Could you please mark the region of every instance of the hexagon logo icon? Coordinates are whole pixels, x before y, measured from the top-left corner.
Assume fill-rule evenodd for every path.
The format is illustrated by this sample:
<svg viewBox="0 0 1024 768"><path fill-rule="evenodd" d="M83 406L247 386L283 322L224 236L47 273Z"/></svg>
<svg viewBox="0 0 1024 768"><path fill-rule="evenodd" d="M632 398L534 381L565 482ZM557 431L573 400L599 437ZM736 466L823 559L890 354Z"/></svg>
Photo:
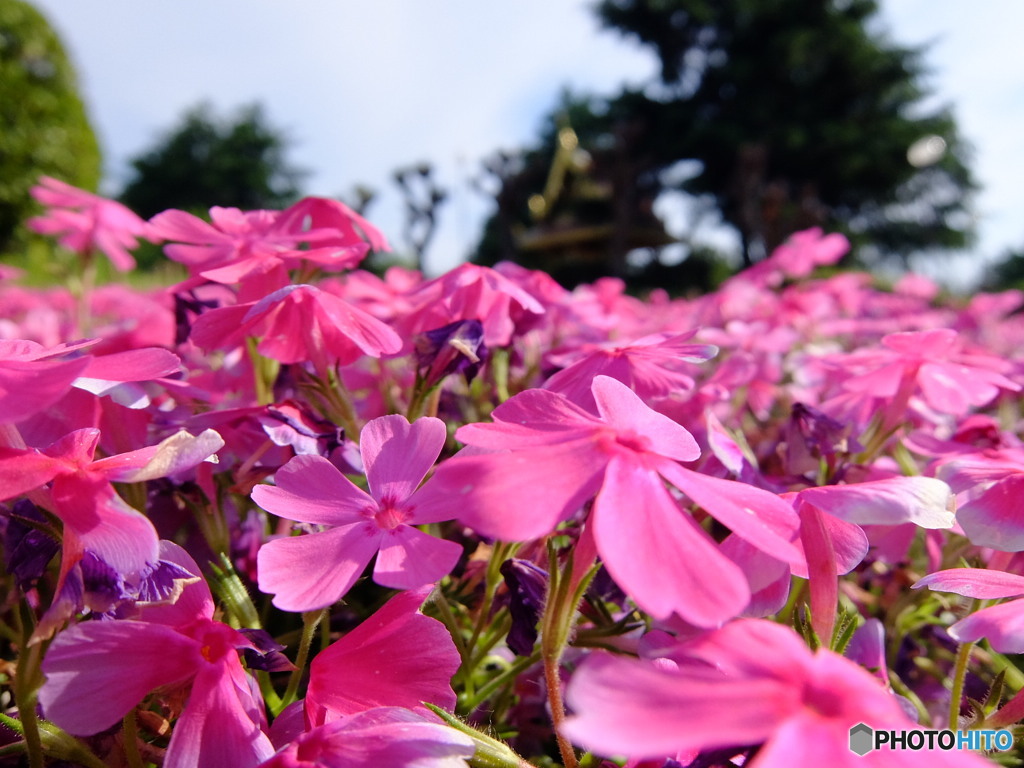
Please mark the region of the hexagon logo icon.
<svg viewBox="0 0 1024 768"><path fill-rule="evenodd" d="M854 753L860 756L864 756L873 750L873 729L869 726L863 723L859 723L850 729L849 734L849 749Z"/></svg>

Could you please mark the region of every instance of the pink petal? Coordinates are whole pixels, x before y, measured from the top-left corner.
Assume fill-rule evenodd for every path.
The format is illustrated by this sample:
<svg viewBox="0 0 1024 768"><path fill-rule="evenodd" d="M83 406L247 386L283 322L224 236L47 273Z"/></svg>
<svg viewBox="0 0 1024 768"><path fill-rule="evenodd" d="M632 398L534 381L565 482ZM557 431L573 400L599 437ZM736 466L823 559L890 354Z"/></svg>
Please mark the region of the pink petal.
<svg viewBox="0 0 1024 768"><path fill-rule="evenodd" d="M61 475L53 481L52 496L56 512L67 528L77 536L83 548L92 552L123 575L136 574L145 570L158 559L159 546L157 532L149 519L122 500L109 483L100 478L77 475Z"/></svg>
<svg viewBox="0 0 1024 768"><path fill-rule="evenodd" d="M838 602L838 589L836 556L829 532L824 520L827 516L810 503L800 503L798 507L801 524L801 539L807 560L812 627L822 644L828 648L831 644Z"/></svg>
<svg viewBox="0 0 1024 768"><path fill-rule="evenodd" d="M597 549L611 576L641 608L656 618L665 618L674 612L690 623L703 627L715 626L739 614L749 602L750 594L746 579L739 568L719 552L713 540L678 508L654 473L622 458L615 458L609 463L602 488L594 504L592 522Z"/></svg>
<svg viewBox="0 0 1024 768"><path fill-rule="evenodd" d="M955 623L949 629L949 635L960 643L971 642L986 638L994 649L1001 653L1024 653L1024 601L1020 599L982 609Z"/></svg>
<svg viewBox="0 0 1024 768"><path fill-rule="evenodd" d="M195 581L185 584L181 592L172 603L148 604L141 608L140 619L150 623L157 623L175 627L182 627L201 619L213 619L215 606L210 589L202 575L201 569L192 557L180 546L167 540L160 540L159 545L159 560L175 563L197 577Z"/></svg>
<svg viewBox="0 0 1024 768"><path fill-rule="evenodd" d="M154 216L149 222L150 228L154 235L160 239L190 243L209 243L230 242L230 238L216 228L198 217L180 210L169 209Z"/></svg>
<svg viewBox="0 0 1024 768"><path fill-rule="evenodd" d="M136 452L119 455L95 462L91 466L92 471L101 471L112 480L123 482L140 482L169 476L184 470L193 468L212 456L224 445L224 441L215 430L207 429L197 436L181 431L161 441L158 445ZM137 454L145 462L140 465L130 459Z"/></svg>
<svg viewBox="0 0 1024 768"><path fill-rule="evenodd" d="M0 501L10 499L38 488L51 480L65 468L63 462L33 450L28 450L0 447Z"/></svg>
<svg viewBox="0 0 1024 768"><path fill-rule="evenodd" d="M494 450L510 450L575 440L594 434L604 426L600 420L562 396L545 390L531 389L518 394L497 407L492 413L493 424L476 423L463 426L456 433L456 438L467 445Z"/></svg>
<svg viewBox="0 0 1024 768"><path fill-rule="evenodd" d="M120 382L137 381L146 381L169 376L181 370L181 361L176 355L165 349L151 347L109 354L90 358L88 366L82 375L89 378Z"/></svg>
<svg viewBox="0 0 1024 768"><path fill-rule="evenodd" d="M260 485L253 488L252 498L262 508L280 517L301 522L331 525L339 525L351 523L364 519L363 512L368 509L377 509L375 500L353 484L328 459L313 455L295 456L275 473L276 486Z"/></svg>
<svg viewBox="0 0 1024 768"><path fill-rule="evenodd" d="M781 680L730 680L723 675L714 680L690 680L684 675L665 672L655 665L598 652L586 659L570 680L565 699L573 713L562 730L574 743L597 753L625 755L634 758L658 758L685 749L709 749L762 742L799 703L799 691Z"/></svg>
<svg viewBox="0 0 1024 768"><path fill-rule="evenodd" d="M945 570L930 574L921 579L913 585L914 590L926 586L932 590L950 592L978 599L995 599L1020 596L1024 595L1024 577L1016 574L977 568L958 568Z"/></svg>
<svg viewBox="0 0 1024 768"><path fill-rule="evenodd" d="M351 588L378 549L382 535L379 528L369 522L358 522L317 533L274 539L262 545L257 554L258 587L262 592L275 595L272 602L280 609L290 611L307 611L320 609L336 602Z"/></svg>
<svg viewBox="0 0 1024 768"><path fill-rule="evenodd" d="M967 537L976 545L1004 551L1024 551L1024 528L1020 513L1020 500L1024 491L1024 473L1010 476L994 484L980 495L962 506L957 513L957 519Z"/></svg>
<svg viewBox="0 0 1024 768"><path fill-rule="evenodd" d="M411 424L401 415L387 415L368 421L360 434L360 446L367 479L371 495L380 502L386 499L401 501L409 498L434 464L443 448L447 435L445 424L440 419L428 417L420 418Z"/></svg>
<svg viewBox="0 0 1024 768"><path fill-rule="evenodd" d="M53 405L65 395L74 380L79 377L88 364L89 357L69 360L36 361L20 360L0 360L0 424L18 422Z"/></svg>
<svg viewBox="0 0 1024 768"><path fill-rule="evenodd" d="M773 493L742 483L713 477L689 470L670 462L658 463L658 472L707 512L729 528L734 533L773 557L800 568L804 561L803 556L795 542L798 535L799 525L796 513L790 505Z"/></svg>
<svg viewBox="0 0 1024 768"><path fill-rule="evenodd" d="M861 525L872 524L890 525L911 522L928 529L941 529L953 527L955 500L951 490L945 482L933 478L916 476L912 477L895 477L861 483L810 488L800 491L799 498L845 521Z"/></svg>
<svg viewBox="0 0 1024 768"><path fill-rule="evenodd" d="M116 724L154 688L187 680L202 662L196 642L168 627L133 621L93 621L70 627L59 634L47 651L42 667L47 679L38 695L46 717L74 735L91 735Z"/></svg>
<svg viewBox="0 0 1024 768"><path fill-rule="evenodd" d="M448 493L459 520L483 535L505 540L522 541L538 538L550 533L559 523L571 515L596 493L606 458L592 441L575 441L505 453L457 456L441 465L431 480L431 493Z"/></svg>
<svg viewBox="0 0 1024 768"><path fill-rule="evenodd" d="M311 764L301 756L317 754L317 765L328 768L465 768L465 759L473 756L475 749L473 742L468 736L440 723L429 721L411 711L395 707L381 707L332 721L299 736L295 742L261 768L306 768Z"/></svg>
<svg viewBox="0 0 1024 768"><path fill-rule="evenodd" d="M229 665L204 664L194 682L187 704L176 722L163 764L164 768L206 768L210 766L230 766L234 768L254 768L274 753L273 747L252 716L253 703L249 694L234 677L244 675L236 658L232 658L233 665L238 668L235 676Z"/></svg>
<svg viewBox="0 0 1024 768"><path fill-rule="evenodd" d="M880 752L870 752L868 761L849 750L849 729L857 722L852 722L848 725L824 718L808 711L786 721L777 729L758 754L756 763L759 768L791 768L795 766L829 766L833 768L878 768L875 764Z"/></svg>
<svg viewBox="0 0 1024 768"><path fill-rule="evenodd" d="M259 319L245 319L251 305L242 304L213 309L205 312L194 321L191 328L189 339L203 350L227 348L236 345L257 323Z"/></svg>
<svg viewBox="0 0 1024 768"><path fill-rule="evenodd" d="M374 569L374 581L380 585L397 589L412 589L435 583L450 572L454 567L462 553L462 547L454 542L437 538L408 525L403 525L390 532L386 532L383 536Z"/></svg>
<svg viewBox="0 0 1024 768"><path fill-rule="evenodd" d="M402 340L394 330L384 323L340 298L326 293L320 293L318 298L320 309L333 325L337 329L363 352L373 357L379 357L383 354L394 354L402 349ZM343 363L348 361L343 358Z"/></svg>
<svg viewBox="0 0 1024 768"><path fill-rule="evenodd" d="M596 376L592 384L592 391L599 412L603 419L619 433L642 436L645 450L679 461L691 461L700 457L700 450L692 435L683 427L666 416L651 409L640 398L621 382L606 376Z"/></svg>
<svg viewBox="0 0 1024 768"><path fill-rule="evenodd" d="M791 572L788 565L767 555L762 551L732 533L719 546L719 551L738 566L746 576L751 594L751 599L741 616L759 618L769 616L783 609L789 596L791 583Z"/></svg>
<svg viewBox="0 0 1024 768"><path fill-rule="evenodd" d="M400 593L356 628L316 656L311 665L306 701L307 721L316 725L377 706L420 707L422 701L450 710L454 708L456 700L450 681L461 661L449 633L441 622L419 614L418 609L431 590L425 589Z"/></svg>

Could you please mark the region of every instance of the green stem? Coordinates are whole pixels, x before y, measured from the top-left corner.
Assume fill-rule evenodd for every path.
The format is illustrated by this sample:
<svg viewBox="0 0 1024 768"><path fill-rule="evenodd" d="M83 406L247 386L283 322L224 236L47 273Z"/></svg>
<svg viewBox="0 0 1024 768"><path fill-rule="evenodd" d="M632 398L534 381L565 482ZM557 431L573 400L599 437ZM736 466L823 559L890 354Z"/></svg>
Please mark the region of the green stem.
<svg viewBox="0 0 1024 768"><path fill-rule="evenodd" d="M144 768L144 764L141 757L138 747L137 738L137 726L135 714L135 710L133 709L124 717L123 724L124 749L127 763L130 768Z"/></svg>
<svg viewBox="0 0 1024 768"><path fill-rule="evenodd" d="M17 662L14 690L15 699L18 710L18 716L22 726L21 732L25 740L30 768L43 768L43 750L36 710L38 689L41 683L41 668L42 648L41 644L30 644L32 622L21 621L22 649ZM26 605L23 610L29 610Z"/></svg>
<svg viewBox="0 0 1024 768"><path fill-rule="evenodd" d="M432 711L450 727L468 736L474 741L474 755L467 761L472 768L534 768L534 766L516 754L507 744L481 732L448 712L435 705L424 702L424 706Z"/></svg>
<svg viewBox="0 0 1024 768"><path fill-rule="evenodd" d="M335 369L330 369L327 373L327 378L324 393L332 412L332 419L344 429L346 437L354 441L358 441L361 429L361 424L353 406L351 396L340 377Z"/></svg>
<svg viewBox="0 0 1024 768"><path fill-rule="evenodd" d="M508 387L509 375L509 350L505 348L492 349L490 364L498 402L501 403L509 399L510 395Z"/></svg>
<svg viewBox="0 0 1024 768"><path fill-rule="evenodd" d="M454 677L462 680L465 695L473 695L473 685L471 671L471 655L458 621L446 599L443 592L430 604L437 607L439 620L444 624L452 638L460 657L460 666Z"/></svg>
<svg viewBox="0 0 1024 768"><path fill-rule="evenodd" d="M327 609L303 613L303 629L295 663L296 669L291 675L285 692L281 700L281 708L283 709L296 700L301 679L303 675L312 642L317 626L327 613Z"/></svg>
<svg viewBox="0 0 1024 768"><path fill-rule="evenodd" d="M521 657L508 666L504 670L477 689L474 696L463 701L460 705L462 711L468 714L473 712L506 683L515 679L521 673L535 664L539 659L539 654L536 652L528 657Z"/></svg>
<svg viewBox="0 0 1024 768"><path fill-rule="evenodd" d="M541 655L552 723L562 760L565 768L578 768L579 764L573 746L561 732L566 716L559 673L561 659L568 642L575 621L577 604L595 568L588 577L584 577L576 589L572 589L573 553L570 554L564 569L559 569L557 548L550 537L547 544L549 576L548 591L542 620Z"/></svg>
<svg viewBox="0 0 1024 768"><path fill-rule="evenodd" d="M970 655L975 643L969 642L960 645L956 659L952 684L948 728L956 730L959 726L960 709L965 679Z"/></svg>

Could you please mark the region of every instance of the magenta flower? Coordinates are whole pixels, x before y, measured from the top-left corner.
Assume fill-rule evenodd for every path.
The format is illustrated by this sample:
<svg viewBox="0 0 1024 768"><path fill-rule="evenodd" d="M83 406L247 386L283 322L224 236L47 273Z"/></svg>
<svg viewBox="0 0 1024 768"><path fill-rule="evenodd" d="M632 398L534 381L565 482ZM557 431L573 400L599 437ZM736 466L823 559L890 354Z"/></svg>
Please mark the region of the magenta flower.
<svg viewBox="0 0 1024 768"><path fill-rule="evenodd" d="M351 587L375 554L374 580L381 585L401 589L411 589L436 582L453 568L461 553L460 545L425 534L413 526L451 519L454 513L450 501L431 491L431 482L417 489L439 455L446 438L445 424L437 418L422 418L410 424L400 415L388 415L371 420L363 429L359 443L370 493L360 490L328 460L318 456L296 456L275 473L275 486L256 486L251 497L264 509L283 518L326 527L315 533L275 539L264 544L258 554L258 583L261 590L275 595L273 603L284 610L305 611L324 607L338 601Z"/></svg>
<svg viewBox="0 0 1024 768"><path fill-rule="evenodd" d="M648 408L631 390L613 378L596 376L591 387L599 415L590 414L561 395L545 390L527 390L494 409L494 423L463 426L455 436L473 449L441 465L432 482L449 495L461 521L487 536L508 540L527 540L545 536L594 497L590 523L599 554L612 577L644 610L661 619L675 612L697 626L714 626L742 612L751 597L747 581L739 567L720 552L717 544L682 510L664 486L663 477L745 540L788 564L804 562L795 542L799 526L793 509L775 495L751 486L702 475L678 464L698 458L700 450L689 432L671 419Z"/></svg>
<svg viewBox="0 0 1024 768"><path fill-rule="evenodd" d="M97 343L99 338L60 345L49 349L29 340L0 340L0 424L20 421L57 403L72 386L98 394L113 393L122 383L145 381L167 376L179 371L181 367L178 357L165 349L150 347L97 356L83 354L83 350Z"/></svg>
<svg viewBox="0 0 1024 768"><path fill-rule="evenodd" d="M450 711L456 706L456 696L451 686L451 679L460 665L460 657L449 632L440 621L423 615L419 610L433 587L425 587L398 594L358 626L315 657L310 667L310 678L304 704L307 727L314 727L377 707L403 707L431 717L421 704L429 703Z"/></svg>
<svg viewBox="0 0 1024 768"><path fill-rule="evenodd" d="M126 272L135 268L136 262L128 251L138 245L137 238L146 234L146 224L141 218L120 203L93 194L47 176L42 176L39 184L31 189L32 196L49 209L43 216L30 219L26 224L30 229L41 234L61 236L58 243L81 256L99 250L107 256L118 271Z"/></svg>
<svg viewBox="0 0 1024 768"><path fill-rule="evenodd" d="M870 673L825 648L813 654L793 630L770 621L746 619L662 650L656 660L635 660L598 653L585 660L569 682L566 700L574 713L563 730L574 742L598 753L653 759L686 750L736 749L736 753L760 745L754 759L744 764L754 768L783 768L824 765L857 768L864 766L988 766L981 757L965 752L892 752L881 748L862 758L849 750L849 728L861 722L875 728L902 730L918 727L904 712L894 695L884 689Z"/></svg>
<svg viewBox="0 0 1024 768"><path fill-rule="evenodd" d="M971 408L985 406L998 396L1001 390L1019 392L1022 387L1004 375L1011 371L1010 363L992 355L964 352L957 331L944 328L928 331L893 333L882 338L882 349L861 351L834 358L834 362L844 374L843 388L864 397L877 398L888 401L886 415L890 427L902 419L911 396L919 392L927 405L939 413L962 416Z"/></svg>
<svg viewBox="0 0 1024 768"><path fill-rule="evenodd" d="M463 264L440 277L420 285L407 297L413 307L402 323L402 329L410 336L435 329L459 321L476 319L482 323L484 343L491 349L510 345L516 324L513 319L514 308L537 316L543 314L544 308L534 297L510 279L493 269L472 264Z"/></svg>
<svg viewBox="0 0 1024 768"><path fill-rule="evenodd" d="M949 483L960 499L957 519L965 534L974 544L1003 551L1024 551L1024 525L1020 513L1020 500L1024 487L1024 451L1017 447L951 456L938 462L935 471L936 475Z"/></svg>
<svg viewBox="0 0 1024 768"><path fill-rule="evenodd" d="M693 364L707 361L719 352L715 345L689 343L696 332L689 333L674 335L664 333L650 334L630 343L607 343L599 345L583 346L574 353L559 357L568 365L545 381L544 388L564 394L572 401L592 410L595 405L590 386L596 375L607 375L623 383L645 399L693 389L694 381L691 376Z"/></svg>
<svg viewBox="0 0 1024 768"><path fill-rule="evenodd" d="M953 527L955 502L950 487L941 480L921 476L905 477L900 476L858 483L807 488L795 494L794 504L801 518L801 539L807 560L813 626L819 637L827 641L832 635L838 599L837 575L848 573L867 555L869 542L860 526L872 524L892 526L910 524L927 529L947 529Z"/></svg>
<svg viewBox="0 0 1024 768"><path fill-rule="evenodd" d="M734 281L749 281L759 285L777 286L787 278L802 278L810 275L817 266L831 265L841 259L849 250L850 244L846 237L837 233L824 234L820 228L816 227L792 234L785 243L779 246L764 260L737 275Z"/></svg>
<svg viewBox="0 0 1024 768"><path fill-rule="evenodd" d="M465 768L465 758L473 757L475 749L473 741L466 735L409 710L396 707L381 707L336 719L302 734L267 761L260 768L437 768Z"/></svg>
<svg viewBox="0 0 1024 768"><path fill-rule="evenodd" d="M331 364L347 365L365 354L375 357L396 352L402 347L401 339L390 327L340 298L313 286L299 284L286 287L272 293L259 301L220 308L206 312L194 322L190 339L204 349L223 349L241 344L248 335L262 337L257 347L261 354L284 363L312 362L317 370L323 374Z"/></svg>
<svg viewBox="0 0 1024 768"><path fill-rule="evenodd" d="M986 637L995 650L1001 653L1024 653L1024 599L1011 601L981 609L954 623L948 630L951 637L961 643L974 642ZM930 590L950 592L978 599L987 600L1014 597L1024 597L1024 576L1000 571L970 568L961 568L941 571L926 576L912 586L916 589L927 586Z"/></svg>
<svg viewBox="0 0 1024 768"><path fill-rule="evenodd" d="M168 257L185 265L194 276L225 284L259 281L260 276L271 276L279 288L287 278L282 271L309 263L322 267L347 268L355 266L371 248L386 249L386 242L375 228L341 203L319 198L306 198L284 211L244 211L234 208L214 207L210 209L210 223L181 210L168 210L154 216L149 225L154 235L172 242L163 249Z"/></svg>
<svg viewBox="0 0 1024 768"><path fill-rule="evenodd" d="M194 466L211 456L224 444L219 435L210 429L196 437L183 431L153 446L97 460L93 458L100 436L98 429L81 429L73 432L43 450L0 448L0 501L13 498L50 484L45 504L63 523L64 573L87 549L123 575L138 574L157 561L158 539L152 523L118 496L111 482L138 482L163 477Z"/></svg>
<svg viewBox="0 0 1024 768"><path fill-rule="evenodd" d="M199 577L199 567L183 549L169 542L161 542L161 556L197 575L173 605L158 605L142 608L139 620L82 622L58 634L48 650L42 666L47 679L38 695L46 717L74 735L93 735L116 724L151 691L167 686L190 687L189 698L174 728L163 765L167 768L204 768L211 766L253 767L271 756L274 748L262 730L262 702L254 694L238 656L238 649L253 647L242 633L212 619L215 607L207 584Z"/></svg>

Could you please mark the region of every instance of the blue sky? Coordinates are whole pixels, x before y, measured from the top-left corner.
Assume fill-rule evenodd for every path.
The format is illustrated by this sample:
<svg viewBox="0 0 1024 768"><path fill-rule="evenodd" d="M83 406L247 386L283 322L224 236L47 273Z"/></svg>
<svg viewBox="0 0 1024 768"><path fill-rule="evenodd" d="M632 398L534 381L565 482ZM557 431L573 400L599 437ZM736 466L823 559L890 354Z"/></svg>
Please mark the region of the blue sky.
<svg viewBox="0 0 1024 768"><path fill-rule="evenodd" d="M402 219L399 197L390 178L393 169L428 159L435 164L441 182L452 191L426 265L433 274L458 263L470 248L489 205L468 186L483 158L498 148L514 148L530 140L562 87L609 94L622 82L642 83L656 71L654 57L598 27L583 0L517 0L513 2L378 0L372 3L344 3L333 0L101 0L86 3L34 0L58 30L76 65L87 105L105 151L108 178L113 189L126 171L126 160L151 145L157 133L174 125L184 110L204 100L224 111L259 100L271 121L291 138L293 163L310 171L305 188L315 194L346 194L359 182L380 192L369 216L399 243ZM1024 246L1020 180L1024 171L1024 150L1020 138L1024 115L1024 60L1013 54L1024 19L1024 4L1002 0L966 5L960 0L882 0L882 22L899 44L933 43L927 59L937 102L953 104L963 133L975 148L974 169L985 188L976 205L981 242L954 273L964 282L976 275L985 260L1012 246Z"/></svg>

